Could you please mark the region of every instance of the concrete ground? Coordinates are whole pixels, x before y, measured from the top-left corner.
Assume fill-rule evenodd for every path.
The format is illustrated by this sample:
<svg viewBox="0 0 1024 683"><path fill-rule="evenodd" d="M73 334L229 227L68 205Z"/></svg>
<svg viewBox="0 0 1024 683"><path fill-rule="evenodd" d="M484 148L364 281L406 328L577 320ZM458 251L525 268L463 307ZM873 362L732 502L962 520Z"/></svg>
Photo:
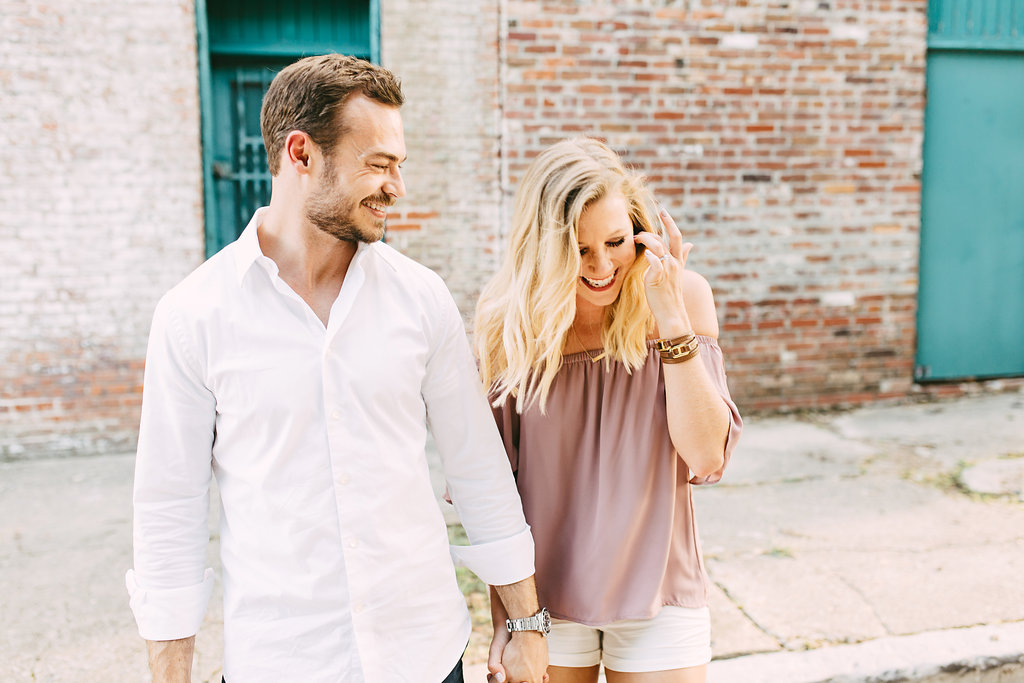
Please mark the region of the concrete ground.
<svg viewBox="0 0 1024 683"><path fill-rule="evenodd" d="M1018 392L942 403L875 408L805 419L777 418L750 422L723 483L695 493L708 571L712 579L713 647L721 661L711 665L711 681L856 681L924 680L942 671L985 670L1006 662L1018 662L1017 680L1024 680L1024 469L1024 395ZM988 624L983 632L969 628Z"/></svg>
<svg viewBox="0 0 1024 683"><path fill-rule="evenodd" d="M712 589L713 644L716 655L708 677L714 683L845 681L1024 681L1024 405L1024 393L1019 391L936 403L870 408L850 412L750 420L722 484L697 490L698 517ZM0 681L100 682L148 680L144 650L128 608L122 576L130 563L131 455L0 463ZM194 681L219 681L222 615L216 591L198 640ZM483 666L467 667L467 682L484 681ZM211 565L218 566L216 533L210 547Z"/></svg>

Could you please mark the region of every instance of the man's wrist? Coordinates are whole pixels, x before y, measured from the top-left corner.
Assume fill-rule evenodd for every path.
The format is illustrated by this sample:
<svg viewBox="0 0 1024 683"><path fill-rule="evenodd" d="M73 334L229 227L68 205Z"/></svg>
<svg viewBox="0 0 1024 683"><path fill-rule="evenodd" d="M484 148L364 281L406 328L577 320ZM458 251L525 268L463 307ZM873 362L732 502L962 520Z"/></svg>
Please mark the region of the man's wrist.
<svg viewBox="0 0 1024 683"><path fill-rule="evenodd" d="M511 639L528 641L534 639L544 640L545 634L540 631L530 630L523 631L515 631L511 633Z"/></svg>
<svg viewBox="0 0 1024 683"><path fill-rule="evenodd" d="M550 631L550 615L547 609L542 607L535 613L529 616L513 619L506 619L506 627L509 632L514 634L521 632L536 632L546 636Z"/></svg>
<svg viewBox="0 0 1024 683"><path fill-rule="evenodd" d="M153 681L161 683L184 683L191 680L191 672L194 649L194 636L186 638L168 641L147 641L148 658Z"/></svg>

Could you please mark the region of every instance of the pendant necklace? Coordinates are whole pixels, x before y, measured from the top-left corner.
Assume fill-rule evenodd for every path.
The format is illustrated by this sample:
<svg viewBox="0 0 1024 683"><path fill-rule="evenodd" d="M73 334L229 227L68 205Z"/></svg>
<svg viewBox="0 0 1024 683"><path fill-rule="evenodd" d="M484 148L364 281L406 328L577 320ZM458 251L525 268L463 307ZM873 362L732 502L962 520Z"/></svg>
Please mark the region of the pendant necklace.
<svg viewBox="0 0 1024 683"><path fill-rule="evenodd" d="M574 321L571 325L571 329L574 337L588 359L590 359L592 363L596 363L602 359L607 355L607 351L603 351L599 355L595 357L591 355L579 337L577 332L575 330Z"/></svg>

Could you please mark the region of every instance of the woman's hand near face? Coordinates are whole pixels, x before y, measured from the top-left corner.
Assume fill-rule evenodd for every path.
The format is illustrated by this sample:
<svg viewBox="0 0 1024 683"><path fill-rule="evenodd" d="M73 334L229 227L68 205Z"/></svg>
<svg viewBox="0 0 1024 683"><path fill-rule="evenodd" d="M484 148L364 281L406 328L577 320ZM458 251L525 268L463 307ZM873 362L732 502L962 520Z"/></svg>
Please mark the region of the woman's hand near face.
<svg viewBox="0 0 1024 683"><path fill-rule="evenodd" d="M688 241L684 243L681 232L666 210L661 209L658 214L668 237L667 245L653 232L642 232L634 236L635 243L645 246L645 255L650 265L644 279L648 304L657 322L659 335L664 338L675 338L695 331L688 312L684 295L687 256L694 245Z"/></svg>

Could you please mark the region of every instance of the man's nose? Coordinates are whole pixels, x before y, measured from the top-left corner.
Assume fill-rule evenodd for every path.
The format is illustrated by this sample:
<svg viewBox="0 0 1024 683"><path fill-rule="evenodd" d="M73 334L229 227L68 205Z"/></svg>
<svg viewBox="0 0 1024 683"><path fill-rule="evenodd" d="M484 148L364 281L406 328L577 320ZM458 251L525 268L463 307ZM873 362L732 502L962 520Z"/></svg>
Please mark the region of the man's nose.
<svg viewBox="0 0 1024 683"><path fill-rule="evenodd" d="M403 178L400 169L395 169L390 178L383 188L386 193L396 198L405 197L406 191Z"/></svg>

